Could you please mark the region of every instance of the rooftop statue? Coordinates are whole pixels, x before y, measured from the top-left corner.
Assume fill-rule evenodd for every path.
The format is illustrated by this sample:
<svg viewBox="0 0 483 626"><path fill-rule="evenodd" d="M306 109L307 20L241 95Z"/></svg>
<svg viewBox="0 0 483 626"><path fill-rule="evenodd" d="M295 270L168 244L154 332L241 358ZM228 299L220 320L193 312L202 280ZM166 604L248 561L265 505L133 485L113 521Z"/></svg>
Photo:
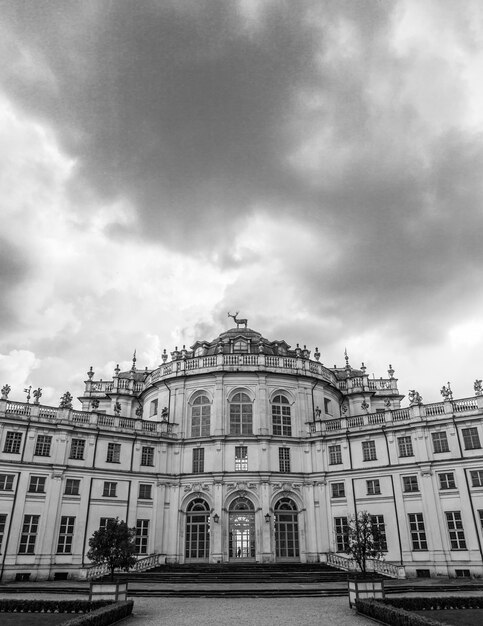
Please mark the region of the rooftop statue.
<svg viewBox="0 0 483 626"><path fill-rule="evenodd" d="M237 319L237 316L239 312L237 312L233 315L228 312L228 317L232 317L237 325L237 329L238 327L239 329L240 325L244 325L245 330L247 327L247 319Z"/></svg>

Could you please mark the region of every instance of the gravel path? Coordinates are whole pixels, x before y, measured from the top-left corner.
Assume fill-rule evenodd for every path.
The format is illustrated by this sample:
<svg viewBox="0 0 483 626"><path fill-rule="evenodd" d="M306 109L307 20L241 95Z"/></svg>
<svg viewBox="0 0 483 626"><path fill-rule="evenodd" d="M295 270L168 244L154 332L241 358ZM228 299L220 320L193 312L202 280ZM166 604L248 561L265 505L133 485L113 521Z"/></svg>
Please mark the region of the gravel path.
<svg viewBox="0 0 483 626"><path fill-rule="evenodd" d="M251 599L239 598L134 598L134 615L123 623L127 626L159 626L164 623L173 626L198 626L239 625L243 622L251 626L278 626L282 624L306 626L314 625L321 626L369 626L372 622L358 615L348 607L348 598L333 598L329 597L315 598L308 597L304 598L255 598Z"/></svg>

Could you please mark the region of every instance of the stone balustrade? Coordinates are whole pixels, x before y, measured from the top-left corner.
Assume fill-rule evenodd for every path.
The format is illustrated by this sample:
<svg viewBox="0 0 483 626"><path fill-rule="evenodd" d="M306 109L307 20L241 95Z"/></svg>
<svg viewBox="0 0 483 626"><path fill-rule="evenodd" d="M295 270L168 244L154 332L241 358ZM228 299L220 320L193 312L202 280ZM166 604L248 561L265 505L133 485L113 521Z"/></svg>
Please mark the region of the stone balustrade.
<svg viewBox="0 0 483 626"><path fill-rule="evenodd" d="M142 572L157 567L162 564L162 560L161 555L155 553L144 557L138 558L135 564L130 568L129 572ZM94 580L110 574L109 566L105 563L102 564L89 566L80 570L80 578L84 580ZM120 572L124 570L116 569L115 572Z"/></svg>

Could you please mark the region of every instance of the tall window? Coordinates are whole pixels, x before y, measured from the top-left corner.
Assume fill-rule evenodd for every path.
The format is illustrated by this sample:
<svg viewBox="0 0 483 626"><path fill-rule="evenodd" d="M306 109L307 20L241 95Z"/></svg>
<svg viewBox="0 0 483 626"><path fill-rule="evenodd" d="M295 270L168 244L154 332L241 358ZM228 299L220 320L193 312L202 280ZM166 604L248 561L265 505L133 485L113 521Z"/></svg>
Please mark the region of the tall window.
<svg viewBox="0 0 483 626"><path fill-rule="evenodd" d="M467 549L461 515L461 511L454 511L450 512L445 512L451 544L451 550L465 550Z"/></svg>
<svg viewBox="0 0 483 626"><path fill-rule="evenodd" d="M272 426L274 435L292 436L291 415L291 408L288 399L282 395L277 395L272 402Z"/></svg>
<svg viewBox="0 0 483 626"><path fill-rule="evenodd" d="M30 478L28 490L29 493L45 493L46 477L40 476L31 476Z"/></svg>
<svg viewBox="0 0 483 626"><path fill-rule="evenodd" d="M412 475L410 476L404 476L403 479L403 491L406 493L419 492L419 490L418 479L416 475Z"/></svg>
<svg viewBox="0 0 483 626"><path fill-rule="evenodd" d="M3 453L19 454L21 445L22 437L22 433L17 432L7 431L5 441Z"/></svg>
<svg viewBox="0 0 483 626"><path fill-rule="evenodd" d="M76 479L68 478L66 479L65 488L65 492L64 490L65 495L79 495L80 479Z"/></svg>
<svg viewBox="0 0 483 626"><path fill-rule="evenodd" d="M414 456L411 436L405 436L397 438L399 457L409 457Z"/></svg>
<svg viewBox="0 0 483 626"><path fill-rule="evenodd" d="M326 398L324 400L324 408L325 414L330 415L332 415L332 411L331 400Z"/></svg>
<svg viewBox="0 0 483 626"><path fill-rule="evenodd" d="M202 499L198 498L188 504L186 516L186 529L185 558L188 560L207 559L209 557L210 543L210 523L209 518L210 514L210 510L207 502Z"/></svg>
<svg viewBox="0 0 483 626"><path fill-rule="evenodd" d="M115 518L103 517L100 518L99 530L103 530L107 529L108 522L113 521L114 521Z"/></svg>
<svg viewBox="0 0 483 626"><path fill-rule="evenodd" d="M1 551L3 543L3 539L5 531L7 515L5 514L0 514L0 551Z"/></svg>
<svg viewBox="0 0 483 626"><path fill-rule="evenodd" d="M150 416L153 416L157 414L158 410L158 399L154 399L156 400L152 400L150 404Z"/></svg>
<svg viewBox="0 0 483 626"><path fill-rule="evenodd" d="M152 498L152 485L150 484L140 484L139 487L139 494L138 499L151 500Z"/></svg>
<svg viewBox="0 0 483 626"><path fill-rule="evenodd" d="M289 498L283 498L276 503L274 508L275 522L275 552L277 558L295 558L299 556L298 519L297 507L294 501Z"/></svg>
<svg viewBox="0 0 483 626"><path fill-rule="evenodd" d="M279 448L279 471L283 473L290 473L291 469L290 464L290 448Z"/></svg>
<svg viewBox="0 0 483 626"><path fill-rule="evenodd" d="M84 460L85 446L86 441L83 439L73 438L71 442L70 455L70 459L80 460Z"/></svg>
<svg viewBox="0 0 483 626"><path fill-rule="evenodd" d="M372 479L366 481L367 489L367 495L379 495L381 492L379 479Z"/></svg>
<svg viewBox="0 0 483 626"><path fill-rule="evenodd" d="M475 470L470 472L472 484L473 487L482 487L483 485L483 470Z"/></svg>
<svg viewBox="0 0 483 626"><path fill-rule="evenodd" d="M411 534L412 548L414 550L428 550L428 547L425 529L423 517L422 513L411 513L413 514L408 514L410 533Z"/></svg>
<svg viewBox="0 0 483 626"><path fill-rule="evenodd" d="M204 473L204 448L194 448L193 450L192 465L192 469L193 473Z"/></svg>
<svg viewBox="0 0 483 626"><path fill-rule="evenodd" d="M443 473L438 474L440 485L440 489L442 490L455 489L456 487L454 476L453 472L447 472Z"/></svg>
<svg viewBox="0 0 483 626"><path fill-rule="evenodd" d="M11 491L13 488L14 475L12 474L0 474L0 491Z"/></svg>
<svg viewBox="0 0 483 626"><path fill-rule="evenodd" d="M34 554L36 539L37 535L40 515L25 515L24 518L20 540L19 549L19 554Z"/></svg>
<svg viewBox="0 0 483 626"><path fill-rule="evenodd" d="M34 454L36 456L42 456L49 457L51 448L52 437L45 435L38 435L37 438Z"/></svg>
<svg viewBox="0 0 483 626"><path fill-rule="evenodd" d="M462 433L464 442L465 450L473 449L477 449L481 448L481 446L477 427L472 427L470 428L462 429Z"/></svg>
<svg viewBox="0 0 483 626"><path fill-rule="evenodd" d="M105 481L103 487L103 497L116 497L117 487L117 482L115 482Z"/></svg>
<svg viewBox="0 0 483 626"><path fill-rule="evenodd" d="M248 448L245 446L235 446L235 471L248 471Z"/></svg>
<svg viewBox="0 0 483 626"><path fill-rule="evenodd" d="M329 455L329 464L332 465L341 464L342 460L341 445L333 445L328 447Z"/></svg>
<svg viewBox="0 0 483 626"><path fill-rule="evenodd" d="M61 553L70 554L72 551L72 546L74 531L75 517L69 516L62 516L61 520L58 544L57 553Z"/></svg>
<svg viewBox="0 0 483 626"><path fill-rule="evenodd" d="M439 432L432 432L433 450L434 453L443 453L449 451L449 447L447 438L447 434L444 430Z"/></svg>
<svg viewBox="0 0 483 626"><path fill-rule="evenodd" d="M387 552L387 541L384 517L383 515L371 515L371 524L372 528L373 536L380 552Z"/></svg>
<svg viewBox="0 0 483 626"><path fill-rule="evenodd" d="M336 544L336 552L346 552L348 548L348 526L347 517L335 517L334 520L335 540Z"/></svg>
<svg viewBox="0 0 483 626"><path fill-rule="evenodd" d="M375 441L371 440L362 442L363 461L371 461L377 459Z"/></svg>
<svg viewBox="0 0 483 626"><path fill-rule="evenodd" d="M115 443L108 443L108 446L106 462L111 463L120 463L121 444Z"/></svg>
<svg viewBox="0 0 483 626"><path fill-rule="evenodd" d="M343 482L335 482L331 484L332 496L332 498L341 498L345 497L345 483Z"/></svg>
<svg viewBox="0 0 483 626"><path fill-rule="evenodd" d="M230 434L252 434L253 430L253 408L252 403L249 397L246 393L240 392L234 395L232 400L230 403Z"/></svg>
<svg viewBox="0 0 483 626"><path fill-rule="evenodd" d="M141 458L141 466L153 466L154 464L154 448L149 446L144 446L142 447Z"/></svg>
<svg viewBox="0 0 483 626"><path fill-rule="evenodd" d="M210 436L210 421L211 407L209 399L206 395L199 395L193 402L191 409L191 437L206 437Z"/></svg>
<svg viewBox="0 0 483 626"><path fill-rule="evenodd" d="M149 523L149 519L137 519L136 523L135 546L137 554L147 554Z"/></svg>

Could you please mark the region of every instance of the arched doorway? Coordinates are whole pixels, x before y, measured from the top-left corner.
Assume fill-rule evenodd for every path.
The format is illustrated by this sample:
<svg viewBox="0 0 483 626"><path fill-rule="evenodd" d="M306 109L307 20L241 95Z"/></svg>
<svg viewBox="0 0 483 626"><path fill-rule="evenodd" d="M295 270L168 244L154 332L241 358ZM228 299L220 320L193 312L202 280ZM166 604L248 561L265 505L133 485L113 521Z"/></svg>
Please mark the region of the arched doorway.
<svg viewBox="0 0 483 626"><path fill-rule="evenodd" d="M255 558L255 512L253 503L247 498L243 497L239 497L232 502L229 511L229 558L235 560L250 560Z"/></svg>
<svg viewBox="0 0 483 626"><path fill-rule="evenodd" d="M208 504L203 498L198 498L191 501L188 505L186 515L186 528L185 559L187 562L208 560L210 548L210 527L209 520L210 512Z"/></svg>
<svg viewBox="0 0 483 626"><path fill-rule="evenodd" d="M298 514L297 507L294 501L288 497L284 497L277 501L274 508L275 522L275 536L276 560L294 559L298 559L300 554L299 549L298 522Z"/></svg>

